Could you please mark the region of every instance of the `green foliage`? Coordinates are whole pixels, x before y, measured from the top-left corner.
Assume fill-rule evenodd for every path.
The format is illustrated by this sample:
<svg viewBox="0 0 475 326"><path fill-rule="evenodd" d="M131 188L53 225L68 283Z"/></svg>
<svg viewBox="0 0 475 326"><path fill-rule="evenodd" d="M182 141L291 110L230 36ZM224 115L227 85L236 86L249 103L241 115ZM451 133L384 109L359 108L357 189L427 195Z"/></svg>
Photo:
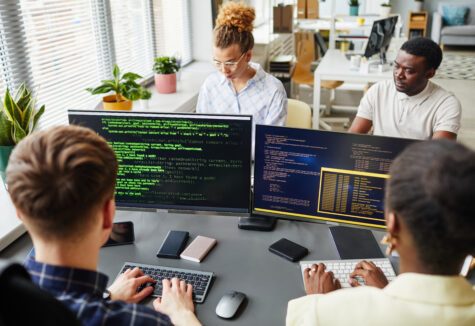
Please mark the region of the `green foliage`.
<svg viewBox="0 0 475 326"><path fill-rule="evenodd" d="M40 117L44 113L45 107L44 105L35 113L36 94L33 98L31 92L26 87L23 82L12 97L8 88L5 94L3 104L0 102L0 146L12 146L16 144L34 130Z"/></svg>
<svg viewBox="0 0 475 326"><path fill-rule="evenodd" d="M382 7L391 7L391 5L390 0L389 0L386 2L381 4Z"/></svg>
<svg viewBox="0 0 475 326"><path fill-rule="evenodd" d="M349 0L348 2L349 6L358 6L360 5L358 0Z"/></svg>
<svg viewBox="0 0 475 326"><path fill-rule="evenodd" d="M179 70L179 66L177 65L177 61L175 57L171 57L165 56L164 57L160 57L155 59L154 61L153 70L156 74L171 74L175 73Z"/></svg>
<svg viewBox="0 0 475 326"><path fill-rule="evenodd" d="M89 88L85 89L93 95L106 93L110 92L114 92L116 95L116 102L121 102L121 95L127 99L133 101L141 99L150 99L151 94L148 90L137 83L136 80L142 78L140 75L130 72L120 75L120 70L117 64L114 66L113 73L114 79L110 80L102 80L102 84L93 89Z"/></svg>

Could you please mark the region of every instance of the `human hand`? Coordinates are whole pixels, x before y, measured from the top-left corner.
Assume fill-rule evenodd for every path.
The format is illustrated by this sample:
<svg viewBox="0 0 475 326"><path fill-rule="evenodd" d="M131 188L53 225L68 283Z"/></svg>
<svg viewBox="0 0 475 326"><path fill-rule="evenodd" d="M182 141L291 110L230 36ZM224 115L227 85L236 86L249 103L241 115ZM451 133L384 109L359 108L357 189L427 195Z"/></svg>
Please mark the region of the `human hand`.
<svg viewBox="0 0 475 326"><path fill-rule="evenodd" d="M312 294L322 294L330 292L342 288L339 280L334 278L333 272L325 272L325 266L322 262L318 265L314 264L310 268L306 268L303 273L305 289L307 295Z"/></svg>
<svg viewBox="0 0 475 326"><path fill-rule="evenodd" d="M145 275L137 266L133 269L127 269L124 273L120 274L110 287L108 289L111 293L111 300L121 300L130 303L135 303L139 302L149 295L153 292L153 286L148 286L143 289L137 293L137 288L141 285L148 282L155 283L155 280L150 277Z"/></svg>
<svg viewBox="0 0 475 326"><path fill-rule="evenodd" d="M192 299L192 285L188 284L184 281L179 281L178 278L174 278L170 281L166 279L162 279L162 298L157 298L153 303L154 309L162 313L168 315L173 324L177 326L182 325L201 325L194 314L194 305Z"/></svg>
<svg viewBox="0 0 475 326"><path fill-rule="evenodd" d="M367 286L371 286L383 289L388 284L388 280L380 268L376 266L373 262L368 262L363 260L355 266L354 271L350 275L349 284L354 287L362 285L353 277L359 276L363 277Z"/></svg>

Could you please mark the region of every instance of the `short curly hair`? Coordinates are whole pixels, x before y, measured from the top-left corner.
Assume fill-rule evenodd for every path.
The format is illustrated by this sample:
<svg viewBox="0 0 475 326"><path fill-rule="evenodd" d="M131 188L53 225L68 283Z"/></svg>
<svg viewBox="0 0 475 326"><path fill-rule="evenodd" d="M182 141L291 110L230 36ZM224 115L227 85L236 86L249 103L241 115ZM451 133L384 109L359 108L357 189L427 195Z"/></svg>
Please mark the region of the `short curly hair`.
<svg viewBox="0 0 475 326"><path fill-rule="evenodd" d="M402 45L401 50L402 50L412 55L425 57L425 60L427 69L432 69L437 70L440 65L442 61L443 55L439 45L430 39L426 38L418 37L420 38L414 38L407 41Z"/></svg>
<svg viewBox="0 0 475 326"><path fill-rule="evenodd" d="M456 142L447 140L433 140L413 144L408 147L396 158L390 169L391 178L387 182L385 205L388 210L396 213L408 228L414 240L421 262L429 269L435 273L448 275L459 269L465 257L469 254L475 254L475 207L473 203L475 196L475 152Z"/></svg>
<svg viewBox="0 0 475 326"><path fill-rule="evenodd" d="M242 2L237 2L229 1L221 7L219 14L216 20L216 26L214 30L214 43L216 47L224 49L234 44L238 44L243 53L253 48L254 44L254 39L252 34L253 26L253 22L255 18L255 10L250 6Z"/></svg>

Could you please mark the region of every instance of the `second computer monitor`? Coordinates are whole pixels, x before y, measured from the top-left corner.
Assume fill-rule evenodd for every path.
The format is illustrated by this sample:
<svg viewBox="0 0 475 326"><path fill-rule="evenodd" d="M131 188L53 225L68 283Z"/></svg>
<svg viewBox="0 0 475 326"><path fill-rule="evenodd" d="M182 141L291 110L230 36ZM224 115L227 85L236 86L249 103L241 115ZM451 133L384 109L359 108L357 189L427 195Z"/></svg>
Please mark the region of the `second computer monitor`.
<svg viewBox="0 0 475 326"><path fill-rule="evenodd" d="M378 228L384 228L384 189L390 165L397 155L414 140L375 136L281 127L258 125L256 129L256 150L254 176L254 213L291 219L336 222L351 225Z"/></svg>
<svg viewBox="0 0 475 326"><path fill-rule="evenodd" d="M89 111L69 111L70 124L76 124L91 128L107 140L116 153L119 163L119 168L116 189L116 201L119 206L134 207L245 213L250 212L250 189L252 116L242 116L181 114Z"/></svg>
<svg viewBox="0 0 475 326"><path fill-rule="evenodd" d="M369 58L375 54L380 54L381 59L382 63L386 63L386 57L385 55L388 48L393 35L398 18L398 16L394 16L383 19L374 21L371 32L369 36L364 55L367 58Z"/></svg>

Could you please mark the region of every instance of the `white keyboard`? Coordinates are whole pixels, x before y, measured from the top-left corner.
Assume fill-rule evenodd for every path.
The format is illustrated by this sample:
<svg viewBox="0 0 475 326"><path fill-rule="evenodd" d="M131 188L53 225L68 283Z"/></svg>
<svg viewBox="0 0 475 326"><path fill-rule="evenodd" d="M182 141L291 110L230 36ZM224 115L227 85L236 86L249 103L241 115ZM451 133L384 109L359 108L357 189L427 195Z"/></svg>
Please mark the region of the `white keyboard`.
<svg viewBox="0 0 475 326"><path fill-rule="evenodd" d="M396 276L393 268L388 258L374 258L372 259L360 259L338 260L307 261L300 261L302 281L303 279L303 273L306 268L310 268L314 264L318 265L319 263L323 263L326 267L325 272L332 271L335 278L339 279L341 284L342 288L348 288L352 286L348 283L349 275L353 272L356 265L363 260L370 262L372 262L377 266L381 268L388 281L391 282ZM361 277L358 276L354 278L361 284L365 286L365 280Z"/></svg>

